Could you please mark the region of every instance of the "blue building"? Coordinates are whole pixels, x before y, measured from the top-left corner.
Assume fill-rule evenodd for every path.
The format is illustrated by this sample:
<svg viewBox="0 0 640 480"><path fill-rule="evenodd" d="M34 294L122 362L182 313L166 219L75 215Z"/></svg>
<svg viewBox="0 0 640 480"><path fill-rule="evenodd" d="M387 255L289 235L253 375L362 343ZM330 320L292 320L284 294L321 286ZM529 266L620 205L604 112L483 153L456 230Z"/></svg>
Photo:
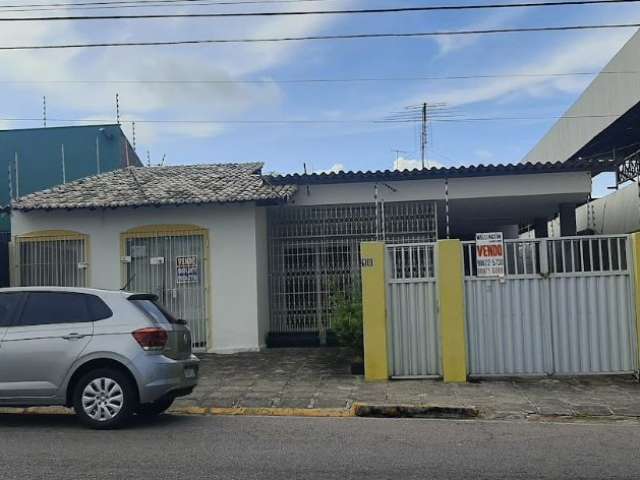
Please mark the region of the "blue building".
<svg viewBox="0 0 640 480"><path fill-rule="evenodd" d="M11 197L15 198L73 180L129 166L141 166L142 164L119 125L93 125L87 126L56 127L9 130L0 130L0 176L4 181L0 180L0 205L8 205ZM7 214L3 214L0 224L0 231L7 232L10 230Z"/></svg>
<svg viewBox="0 0 640 480"><path fill-rule="evenodd" d="M119 124L103 125L56 127L4 130L0 130L0 206L7 206L11 199L85 177L130 166L143 166ZM0 214L0 286L8 285L8 243L10 239L10 223L9 214L5 212Z"/></svg>

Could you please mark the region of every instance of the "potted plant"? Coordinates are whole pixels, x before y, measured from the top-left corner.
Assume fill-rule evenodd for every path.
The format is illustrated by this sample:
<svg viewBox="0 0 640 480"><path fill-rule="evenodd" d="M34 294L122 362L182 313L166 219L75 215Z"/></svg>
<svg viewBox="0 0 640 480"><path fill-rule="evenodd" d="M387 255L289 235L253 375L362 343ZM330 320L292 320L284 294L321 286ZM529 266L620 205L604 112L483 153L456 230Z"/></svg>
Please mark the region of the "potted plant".
<svg viewBox="0 0 640 480"><path fill-rule="evenodd" d="M351 365L351 374L364 375L364 354L363 331L363 317L361 296L359 292L355 292L350 296L341 293L334 296L332 316L332 327L339 345L350 348L353 353L353 359Z"/></svg>

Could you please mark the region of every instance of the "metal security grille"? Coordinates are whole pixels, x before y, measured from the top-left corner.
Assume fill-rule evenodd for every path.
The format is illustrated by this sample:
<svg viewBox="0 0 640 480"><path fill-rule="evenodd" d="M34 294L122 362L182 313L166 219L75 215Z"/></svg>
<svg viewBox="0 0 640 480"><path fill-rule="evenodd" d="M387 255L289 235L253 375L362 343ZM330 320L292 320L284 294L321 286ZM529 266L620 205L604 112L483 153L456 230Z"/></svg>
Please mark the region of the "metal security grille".
<svg viewBox="0 0 640 480"><path fill-rule="evenodd" d="M350 297L355 290L360 288L360 241L383 240L389 243L401 243L434 241L437 236L436 207L434 202L380 203L308 207L271 207L268 212L269 234L270 306L270 332L275 333L292 333L313 332L322 336L331 326L332 303L339 297Z"/></svg>
<svg viewBox="0 0 640 480"><path fill-rule="evenodd" d="M14 247L14 276L12 284L18 286L52 286L83 287L87 286L87 239L80 235L57 235L55 236L33 236L22 238L17 236Z"/></svg>
<svg viewBox="0 0 640 480"><path fill-rule="evenodd" d="M208 329L206 291L206 258L205 235L202 231L181 231L179 232L162 232L127 234L123 236L123 283L125 290L156 294L163 305L178 318L186 320L192 333L193 348L202 350L207 348Z"/></svg>

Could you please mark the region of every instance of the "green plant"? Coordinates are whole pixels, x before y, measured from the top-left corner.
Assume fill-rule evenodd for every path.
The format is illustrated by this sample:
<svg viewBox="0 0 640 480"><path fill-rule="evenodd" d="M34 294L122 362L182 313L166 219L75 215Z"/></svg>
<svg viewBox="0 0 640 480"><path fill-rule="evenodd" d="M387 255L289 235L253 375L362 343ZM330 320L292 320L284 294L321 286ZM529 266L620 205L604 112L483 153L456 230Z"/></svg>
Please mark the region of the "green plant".
<svg viewBox="0 0 640 480"><path fill-rule="evenodd" d="M332 321L332 328L335 332L338 343L340 345L352 348L356 356L362 357L364 352L363 335L363 323L362 302L359 294L353 294L350 296L341 293L334 296L333 302Z"/></svg>

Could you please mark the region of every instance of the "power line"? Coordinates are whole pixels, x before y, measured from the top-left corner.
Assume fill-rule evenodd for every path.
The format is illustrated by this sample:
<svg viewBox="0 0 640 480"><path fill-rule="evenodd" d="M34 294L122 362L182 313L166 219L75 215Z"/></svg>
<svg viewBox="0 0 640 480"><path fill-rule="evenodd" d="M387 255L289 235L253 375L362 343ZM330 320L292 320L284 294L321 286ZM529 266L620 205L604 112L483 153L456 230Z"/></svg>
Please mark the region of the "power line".
<svg viewBox="0 0 640 480"><path fill-rule="evenodd" d="M101 2L63 3L52 4L10 5L0 5L0 11L13 12L27 12L64 10L96 10L140 8L160 8L183 7L222 6L288 4L331 1L336 0L242 0L238 1L222 0L160 0L136 1L132 0L130 1Z"/></svg>
<svg viewBox="0 0 640 480"><path fill-rule="evenodd" d="M109 47L158 46L221 44L268 43L333 40L379 39L386 38L413 38L447 36L456 36L490 34L524 33L555 32L594 30L605 30L640 27L640 23L622 24L579 25L567 26L518 28L474 30L442 31L395 33L369 33L287 37L247 38L185 40L150 41L109 42L74 44L40 45L12 46L0 46L1 51L67 49Z"/></svg>
<svg viewBox="0 0 640 480"><path fill-rule="evenodd" d="M116 15L89 15L34 17L0 17L0 21L5 22L64 21L105 20L136 20L190 18L217 18L250 17L300 16L317 15L342 15L365 14L385 14L412 13L436 11L451 11L522 8L612 4L631 3L638 3L640 0L565 0L558 1L515 3L495 3L480 5L473 4L434 6L379 8L331 10L248 12L183 13Z"/></svg>
<svg viewBox="0 0 640 480"><path fill-rule="evenodd" d="M481 74L468 73L457 75L431 75L407 77L355 77L333 78L268 79L167 79L162 80L154 79L141 79L105 80L85 79L63 80L50 79L38 80L0 80L0 84L114 84L118 85L125 84L204 84L275 84L340 83L394 82L433 81L514 78L545 78L606 75L640 75L640 70L628 70L624 71L601 71L559 72L537 73L531 72L515 73Z"/></svg>
<svg viewBox="0 0 640 480"><path fill-rule="evenodd" d="M334 119L263 119L241 120L219 119L126 119L122 118L120 123L151 124L161 125L166 124L225 124L244 125L267 124L351 124L413 124L421 119L412 118L398 120L390 119L346 119L342 120ZM618 118L623 114L610 114L569 115L551 116L533 116L517 115L474 117L432 117L430 121L451 123L466 122L505 121L559 120L568 119ZM98 123L107 124L112 123L114 119L91 119L47 118L48 122L89 123ZM0 117L0 121L17 122L42 122L42 117Z"/></svg>
<svg viewBox="0 0 640 480"><path fill-rule="evenodd" d="M181 4L198 6L203 3L206 5L215 5L219 4L226 5L263 4L300 3L332 1L334 0L234 0L219 0L215 1L209 0L115 0L111 1L107 0L101 1L65 2L52 3L12 4L0 4L0 8L48 7L74 7L93 6L134 5L168 5Z"/></svg>

